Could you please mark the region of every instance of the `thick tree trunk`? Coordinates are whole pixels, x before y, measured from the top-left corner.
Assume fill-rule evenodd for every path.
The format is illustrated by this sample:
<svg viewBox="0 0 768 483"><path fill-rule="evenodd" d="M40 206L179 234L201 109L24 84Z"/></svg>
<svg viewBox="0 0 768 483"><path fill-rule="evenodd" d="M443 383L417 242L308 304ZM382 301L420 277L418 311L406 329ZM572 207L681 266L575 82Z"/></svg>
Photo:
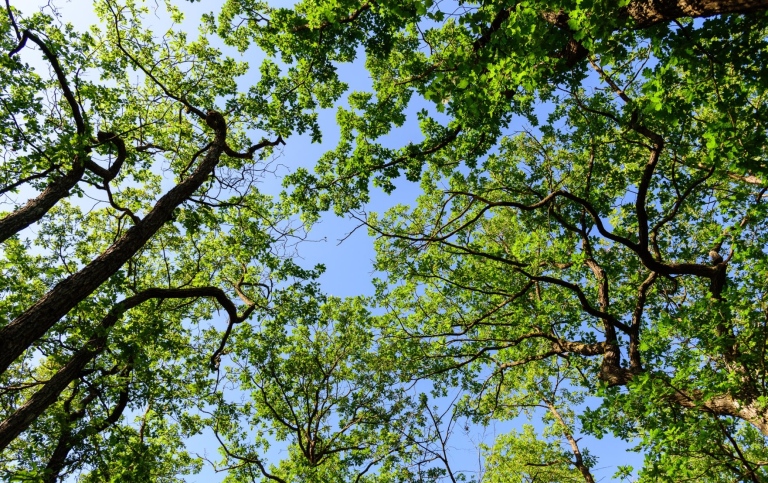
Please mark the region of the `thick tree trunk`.
<svg viewBox="0 0 768 483"><path fill-rule="evenodd" d="M740 14L753 12L768 9L768 0L634 0L626 8L627 15L634 20L635 26L641 28L646 28L656 24L680 18L697 18L736 13Z"/></svg>
<svg viewBox="0 0 768 483"><path fill-rule="evenodd" d="M62 281L38 301L6 326L0 329L0 374L33 343L40 338L59 320L94 291L111 276L128 260L143 247L156 232L172 218L174 209L190 197L207 179L217 164L226 144L226 126L220 114L214 113L218 122L210 122L209 125L215 124L215 139L204 158L191 176L173 188L158 200L154 207L142 220L127 231L123 237L81 270Z"/></svg>

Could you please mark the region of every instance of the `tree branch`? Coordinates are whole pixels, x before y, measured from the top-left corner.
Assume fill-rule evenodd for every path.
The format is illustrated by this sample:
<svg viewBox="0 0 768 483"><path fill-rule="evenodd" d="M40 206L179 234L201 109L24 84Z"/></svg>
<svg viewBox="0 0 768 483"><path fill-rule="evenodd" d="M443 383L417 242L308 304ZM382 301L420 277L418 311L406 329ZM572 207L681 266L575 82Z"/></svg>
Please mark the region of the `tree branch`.
<svg viewBox="0 0 768 483"><path fill-rule="evenodd" d="M221 289L214 287L193 287L172 289L154 288L145 290L116 304L101 321L95 335L79 350L57 372L20 407L0 423L0 452L4 449L52 404L56 402L62 391L73 381L78 378L85 367L106 349L109 329L118 322L125 312L151 299L170 299L200 297L215 298L229 314L231 320L238 317L235 306Z"/></svg>

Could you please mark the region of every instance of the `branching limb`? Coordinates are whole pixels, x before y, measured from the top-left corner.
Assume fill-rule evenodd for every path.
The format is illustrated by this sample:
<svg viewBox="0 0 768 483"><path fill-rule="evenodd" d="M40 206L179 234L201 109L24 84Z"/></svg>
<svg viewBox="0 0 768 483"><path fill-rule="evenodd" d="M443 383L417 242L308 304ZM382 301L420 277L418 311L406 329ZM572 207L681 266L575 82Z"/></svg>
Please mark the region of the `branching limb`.
<svg viewBox="0 0 768 483"><path fill-rule="evenodd" d="M85 417L88 404L96 398L97 392L94 388L80 403L80 409L68 413L67 420L53 452L47 463L43 482L48 483L56 483L66 463L66 459L74 444L87 436L100 433L117 423L128 405L130 392L130 373L133 369L133 363L129 362L120 372L120 377L125 380L119 394L116 404L105 419L85 428L77 433L73 433L68 425Z"/></svg>
<svg viewBox="0 0 768 483"><path fill-rule="evenodd" d="M612 326L621 330L626 333L630 332L630 327L620 321L614 316L606 311L595 308L589 301L581 288L576 284L552 277L548 276L536 276L528 273L521 269L517 271L531 280L541 282L557 285L570 290L575 294L585 312L608 323Z"/></svg>
<svg viewBox="0 0 768 483"><path fill-rule="evenodd" d="M39 220L60 200L69 195L70 190L80 181L85 169L85 164L89 161L88 154L89 148L85 148L75 156L71 170L63 176L52 181L40 195L30 200L23 206L0 220L0 242L4 241ZM86 126L79 106L57 57L40 38L29 30L25 30L17 47L8 54L12 57L26 46L26 41L30 40L39 46L55 73L66 100L72 112L78 135L82 136L86 135Z"/></svg>
<svg viewBox="0 0 768 483"><path fill-rule="evenodd" d="M128 208L118 205L115 201L112 193L108 183L105 181L101 187L106 191L109 203L116 210L123 213L131 218L135 225L141 221L139 217L133 213L133 211Z"/></svg>
<svg viewBox="0 0 768 483"><path fill-rule="evenodd" d="M73 381L78 378L87 365L106 349L109 329L116 324L125 312L151 299L167 299L200 297L213 298L221 304L231 317L238 318L236 307L221 289L214 287L197 287L193 288L169 289L155 288L145 290L116 304L113 308L101 321L95 335L79 350L71 357L69 361L21 406L3 421L0 424L0 451L4 449L52 404L55 403L62 391Z"/></svg>
<svg viewBox="0 0 768 483"><path fill-rule="evenodd" d="M211 428L215 436L227 457L235 459L245 463L254 464L257 466L264 477L273 481L280 483L288 483L287 481L279 477L268 472L262 461L257 458L238 455L232 452L223 441L218 432L218 427Z"/></svg>
<svg viewBox="0 0 768 483"><path fill-rule="evenodd" d="M188 112L194 113L199 119L206 120L207 114L193 105L183 96L178 96L174 94L161 82L140 62L123 46L120 28L120 12L116 11L111 3L106 3L113 17L118 49L138 68L161 89L166 96L182 104Z"/></svg>
<svg viewBox="0 0 768 483"><path fill-rule="evenodd" d="M147 243L150 238L166 223L173 217L173 211L204 184L218 163L226 141L226 125L218 112L216 118L222 121L214 123L216 127L214 140L206 155L191 175L171 189L156 202L154 206L141 221L129 229L123 236L100 255L78 272L70 276L59 283L37 302L4 327L0 328L0 372L2 372L36 340L43 336L57 321L95 290Z"/></svg>
<svg viewBox="0 0 768 483"><path fill-rule="evenodd" d="M115 162L107 169L100 166L90 159L86 160L86 168L101 178L105 184L115 178L119 172L127 157L127 153L125 143L117 134L113 133L98 131L97 138L100 143L110 143L116 147L117 151Z"/></svg>
<svg viewBox="0 0 768 483"><path fill-rule="evenodd" d="M582 475L586 483L595 483L594 478L589 468L584 462L583 457L579 448L577 441L573 436L569 427L557 409L553 402L546 398L543 398L542 400L561 427L562 433L569 444L574 457L573 463Z"/></svg>
<svg viewBox="0 0 768 483"><path fill-rule="evenodd" d="M236 152L227 145L224 150L225 154L231 157L241 159L252 159L255 152L269 146L285 145L285 143L281 136L279 136L273 141L271 141L264 139L260 142L248 148L245 152L241 153Z"/></svg>
<svg viewBox="0 0 768 483"><path fill-rule="evenodd" d="M58 58L38 36L27 29L24 32L18 45L9 53L9 57L13 57L17 53L23 49L28 39L37 44L51 65L54 71L65 98L70 107L76 126L78 134L83 135L86 133L86 125L81 113L80 107L69 85L68 81L60 64Z"/></svg>

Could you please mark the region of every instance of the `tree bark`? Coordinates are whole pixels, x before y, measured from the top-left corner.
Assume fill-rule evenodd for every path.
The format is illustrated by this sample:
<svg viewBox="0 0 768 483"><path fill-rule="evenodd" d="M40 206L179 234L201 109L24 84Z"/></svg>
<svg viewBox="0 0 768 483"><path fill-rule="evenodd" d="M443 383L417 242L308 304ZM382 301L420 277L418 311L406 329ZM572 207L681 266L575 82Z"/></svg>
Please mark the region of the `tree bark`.
<svg viewBox="0 0 768 483"><path fill-rule="evenodd" d="M17 209L0 220L0 244L20 231L41 219L58 201L69 195L70 190L80 181L84 172L84 163L79 159L75 159L73 168L63 176L51 182L40 195L30 200L22 207Z"/></svg>
<svg viewBox="0 0 768 483"><path fill-rule="evenodd" d="M38 301L6 326L0 329L0 373L4 372L32 343L41 337L61 318L94 291L111 276L128 260L143 247L156 232L172 218L174 209L190 197L207 179L217 164L226 144L226 126L220 114L215 112L216 122L208 122L216 126L214 140L206 155L192 175L177 185L159 199L152 210L138 223L132 227L116 242L98 257L78 272L63 280Z"/></svg>
<svg viewBox="0 0 768 483"><path fill-rule="evenodd" d="M743 14L768 9L768 0L634 0L626 8L626 15L634 21L635 28L647 28L656 24L666 22L680 18L698 18L729 14Z"/></svg>
<svg viewBox="0 0 768 483"><path fill-rule="evenodd" d="M751 424L765 436L768 436L768 420L764 410L760 410L753 403L741 403L733 397L729 395L719 395L703 401L703 395L698 393L692 394L682 392L678 392L670 397L671 401L685 408L696 409L716 415L729 415L744 420Z"/></svg>
<svg viewBox="0 0 768 483"><path fill-rule="evenodd" d="M86 149L75 157L71 170L61 177L51 182L41 194L7 216L0 220L0 243L42 218L59 200L69 195L69 191L79 182L89 161L88 154L89 149ZM55 73L64 97L71 109L78 136L82 137L86 135L86 126L74 94L70 88L64 72L54 52L38 37L29 30L25 30L17 47L8 54L11 58L26 45L27 40L33 41L42 51Z"/></svg>
<svg viewBox="0 0 768 483"><path fill-rule="evenodd" d="M46 466L43 478L43 483L55 483L59 480L59 476L66 465L69 453L76 442L89 434L98 434L116 423L122 415L127 406L129 399L129 381L127 380L119 395L117 403L110 413L108 417L96 425L89 427L77 433L73 433L70 425L86 415L86 406L96 397L86 397L82 408L68 415L68 420L60 435L55 448ZM132 371L132 364L128 364L121 372L124 378Z"/></svg>

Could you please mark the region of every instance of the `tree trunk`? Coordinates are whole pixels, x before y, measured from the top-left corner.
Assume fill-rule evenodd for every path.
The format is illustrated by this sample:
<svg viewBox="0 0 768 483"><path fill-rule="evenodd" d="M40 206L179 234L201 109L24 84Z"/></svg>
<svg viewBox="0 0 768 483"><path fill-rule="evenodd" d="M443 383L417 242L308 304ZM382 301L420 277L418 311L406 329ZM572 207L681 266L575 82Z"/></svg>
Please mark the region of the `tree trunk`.
<svg viewBox="0 0 768 483"><path fill-rule="evenodd" d="M741 14L768 9L768 1L764 0L634 0L626 8L626 14L633 19L636 27L641 28L646 28L656 24L680 18L697 18L736 13Z"/></svg>
<svg viewBox="0 0 768 483"><path fill-rule="evenodd" d="M0 373L4 372L32 343L40 338L58 321L79 303L92 293L147 243L162 226L172 218L174 209L190 197L207 179L219 161L220 156L225 149L226 129L225 123L216 123L215 138L206 155L192 175L177 185L158 200L154 207L142 220L127 231L125 235L94 260L78 272L63 280L37 302L6 326L0 329Z"/></svg>

